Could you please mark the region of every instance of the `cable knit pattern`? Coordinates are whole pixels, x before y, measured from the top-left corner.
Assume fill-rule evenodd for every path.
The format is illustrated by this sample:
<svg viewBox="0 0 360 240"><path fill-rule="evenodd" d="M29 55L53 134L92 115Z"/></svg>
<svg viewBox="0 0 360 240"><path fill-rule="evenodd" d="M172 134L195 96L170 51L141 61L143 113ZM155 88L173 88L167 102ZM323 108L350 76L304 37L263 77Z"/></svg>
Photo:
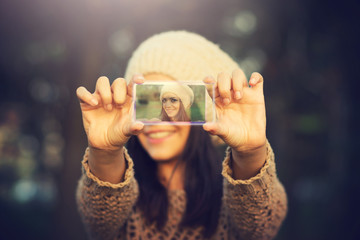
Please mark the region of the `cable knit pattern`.
<svg viewBox="0 0 360 240"><path fill-rule="evenodd" d="M124 182L117 184L113 184L99 180L96 176L91 173L88 163L88 154L89 150L87 149L82 162L83 170L83 174L78 184L76 198L78 207L82 220L91 239L114 239L120 229L124 226L132 211L132 207L135 205L139 192L137 183L134 177L133 163L126 150L124 151L128 167L125 173Z"/></svg>
<svg viewBox="0 0 360 240"><path fill-rule="evenodd" d="M185 210L186 202L186 194L184 190L173 190L168 192L169 200L169 219L161 233L157 230L154 224L150 226L146 224L141 212L135 206L138 195L138 186L134 177L133 162L125 150L125 157L128 167L125 173L124 182L117 184L113 184L102 181L92 174L89 168L87 158L88 151L86 151L83 162L83 175L79 182L77 192L77 200L79 211L89 236L94 239L204 239L201 235L201 227L193 228L179 228L178 225ZM218 229L211 239L272 239L276 234L287 212L287 199L284 189L276 175L273 150L267 142L267 158L263 167L257 175L247 180L236 180L232 178L231 161L231 152L229 147L226 152L226 157L223 163L224 191Z"/></svg>
<svg viewBox="0 0 360 240"><path fill-rule="evenodd" d="M287 209L287 198L284 188L277 177L274 160L274 154L269 143L267 141L267 158L265 164L257 175L248 180L235 180L232 178L231 161L231 150L229 147L226 152L226 157L223 163L224 189L224 200L227 212L229 212L229 220L231 235L235 239L272 239L278 231L280 225L286 215Z"/></svg>

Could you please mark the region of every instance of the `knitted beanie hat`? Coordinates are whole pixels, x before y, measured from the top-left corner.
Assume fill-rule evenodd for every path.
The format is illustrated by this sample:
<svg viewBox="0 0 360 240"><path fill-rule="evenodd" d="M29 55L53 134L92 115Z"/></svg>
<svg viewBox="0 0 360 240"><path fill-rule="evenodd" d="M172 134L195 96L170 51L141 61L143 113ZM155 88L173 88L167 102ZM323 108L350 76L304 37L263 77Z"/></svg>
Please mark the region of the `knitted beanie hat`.
<svg viewBox="0 0 360 240"><path fill-rule="evenodd" d="M160 94L160 101L162 101L164 93L172 93L181 99L181 101L183 104L185 109L189 109L191 106L194 100L194 94L192 90L189 86L185 85L178 84L174 83L170 83L162 87Z"/></svg>
<svg viewBox="0 0 360 240"><path fill-rule="evenodd" d="M144 41L135 51L129 61L125 74L125 78L129 81L135 73L147 74L154 73L163 74L171 77L176 80L189 81L201 81L207 76L212 75L215 79L220 72L226 72L231 73L234 69L238 67L237 63L227 54L221 50L218 46L197 34L185 31L170 31L155 35Z"/></svg>

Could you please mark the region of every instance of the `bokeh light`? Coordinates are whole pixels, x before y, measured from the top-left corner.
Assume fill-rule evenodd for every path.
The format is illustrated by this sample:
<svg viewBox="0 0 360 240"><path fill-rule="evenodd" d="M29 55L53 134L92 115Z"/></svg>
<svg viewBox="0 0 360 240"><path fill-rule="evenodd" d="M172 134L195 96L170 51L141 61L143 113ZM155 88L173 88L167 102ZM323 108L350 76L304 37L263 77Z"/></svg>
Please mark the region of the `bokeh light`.
<svg viewBox="0 0 360 240"><path fill-rule="evenodd" d="M112 52L118 57L122 58L128 54L131 49L133 49L134 45L134 38L133 33L125 29L124 29L117 31L110 36L109 41L109 45Z"/></svg>
<svg viewBox="0 0 360 240"><path fill-rule="evenodd" d="M47 103L53 101L55 97L55 92L53 87L50 82L49 82L44 79L40 78L37 78L30 82L30 92L32 97L36 100L40 102Z"/></svg>
<svg viewBox="0 0 360 240"><path fill-rule="evenodd" d="M257 25L257 18L255 14L252 11L248 10L242 10L240 11L225 17L223 21L223 26L226 33L232 36L239 37L244 37L248 36L252 34L256 31Z"/></svg>
<svg viewBox="0 0 360 240"><path fill-rule="evenodd" d="M20 203L25 203L31 201L35 197L37 189L37 186L35 182L30 180L22 179L21 179L14 185L13 194L15 200Z"/></svg>
<svg viewBox="0 0 360 240"><path fill-rule="evenodd" d="M239 31L238 32L242 34L249 35L255 31L256 29L257 19L254 13L250 11L241 11L235 16L234 21L234 28Z"/></svg>

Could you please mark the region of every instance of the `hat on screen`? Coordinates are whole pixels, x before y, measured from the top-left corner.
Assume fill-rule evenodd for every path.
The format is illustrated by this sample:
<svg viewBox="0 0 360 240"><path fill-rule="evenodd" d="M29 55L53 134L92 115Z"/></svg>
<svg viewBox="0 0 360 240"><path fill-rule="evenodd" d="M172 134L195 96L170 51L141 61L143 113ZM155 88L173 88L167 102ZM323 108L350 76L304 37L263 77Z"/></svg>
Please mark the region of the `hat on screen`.
<svg viewBox="0 0 360 240"><path fill-rule="evenodd" d="M164 93L172 93L174 94L181 99L181 101L185 109L189 109L191 106L194 100L194 94L192 90L189 86L181 84L175 83L168 83L162 87L160 94L160 101L162 101Z"/></svg>

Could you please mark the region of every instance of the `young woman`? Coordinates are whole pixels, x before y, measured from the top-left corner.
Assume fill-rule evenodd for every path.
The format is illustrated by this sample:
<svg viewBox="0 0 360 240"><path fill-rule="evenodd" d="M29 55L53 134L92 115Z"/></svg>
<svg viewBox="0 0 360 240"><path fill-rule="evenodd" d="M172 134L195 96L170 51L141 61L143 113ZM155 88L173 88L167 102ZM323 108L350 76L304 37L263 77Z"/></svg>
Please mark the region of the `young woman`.
<svg viewBox="0 0 360 240"><path fill-rule="evenodd" d="M156 35L143 42L135 52L129 62L125 76L128 81L122 78L116 79L111 85L106 77L101 77L97 80L95 93L91 93L83 87L78 88L77 95L80 100L84 126L88 139L89 146L82 161L83 173L78 185L77 200L80 214L90 237L96 239L269 239L275 236L286 214L287 208L286 194L276 175L274 155L265 135L266 122L263 89L263 77L258 73L253 73L248 81L235 62L215 44L196 34L183 31L175 31ZM178 126L169 124L149 126L131 120L132 87L134 83L140 84L148 80L185 80L210 82L215 85L216 122L208 122L201 127L187 126ZM208 133L219 138L228 145L225 159L221 164L221 159L217 158L215 149Z"/></svg>
<svg viewBox="0 0 360 240"><path fill-rule="evenodd" d="M162 107L160 117L161 121L190 121L190 118L187 113L186 110L190 109L194 99L194 94L191 88L185 85L182 85L174 83L163 86L160 92L160 100L162 103Z"/></svg>

